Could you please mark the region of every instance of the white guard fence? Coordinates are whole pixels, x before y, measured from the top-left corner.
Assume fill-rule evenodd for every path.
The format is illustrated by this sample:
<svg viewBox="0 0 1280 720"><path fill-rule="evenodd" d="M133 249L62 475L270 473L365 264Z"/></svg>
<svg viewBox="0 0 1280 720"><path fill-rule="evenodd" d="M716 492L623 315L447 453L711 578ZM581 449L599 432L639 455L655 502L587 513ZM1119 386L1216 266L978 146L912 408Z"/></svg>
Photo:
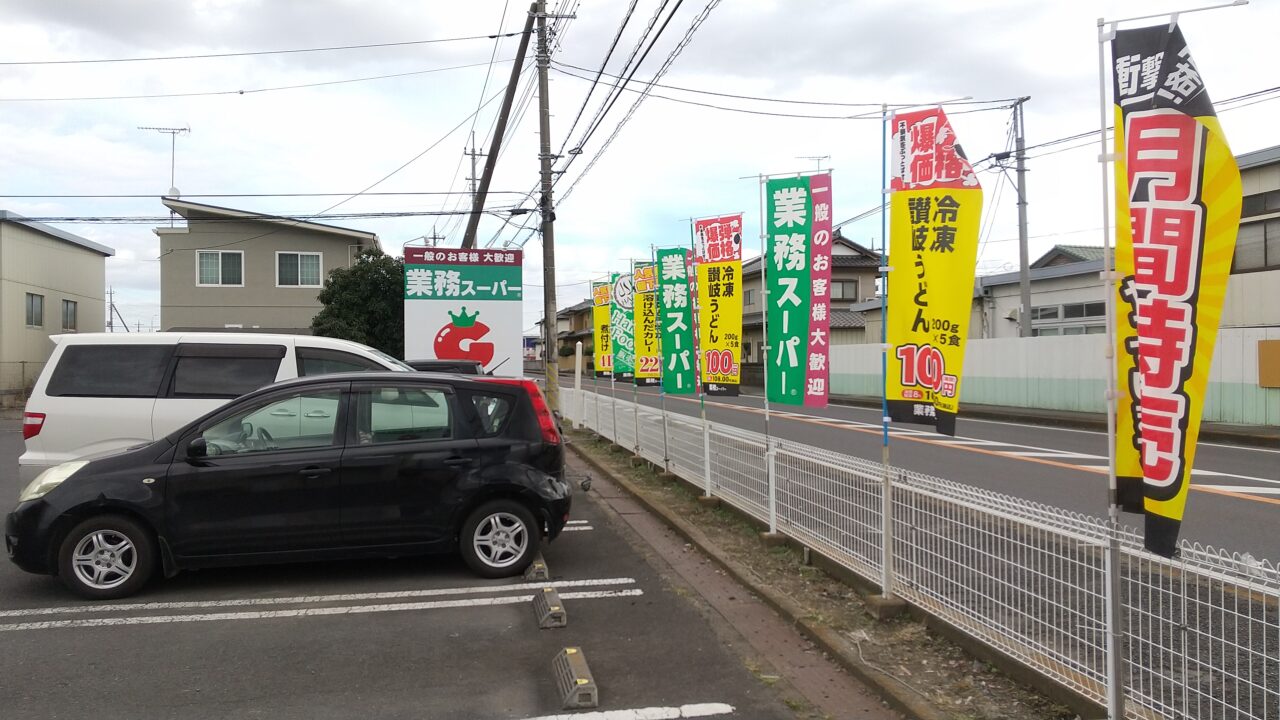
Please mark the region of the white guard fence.
<svg viewBox="0 0 1280 720"><path fill-rule="evenodd" d="M890 468L892 593L1107 707L1107 620L1105 588L1109 536L1106 521L921 474ZM1260 718L1280 720L1280 572L1268 562L1184 543L1179 557L1170 561L1145 552L1137 535L1127 530L1122 536L1123 676L1127 717L1202 720ZM882 510L885 469L880 463L655 409L585 390L561 389L562 414L673 473L873 582L881 582L885 554Z"/></svg>

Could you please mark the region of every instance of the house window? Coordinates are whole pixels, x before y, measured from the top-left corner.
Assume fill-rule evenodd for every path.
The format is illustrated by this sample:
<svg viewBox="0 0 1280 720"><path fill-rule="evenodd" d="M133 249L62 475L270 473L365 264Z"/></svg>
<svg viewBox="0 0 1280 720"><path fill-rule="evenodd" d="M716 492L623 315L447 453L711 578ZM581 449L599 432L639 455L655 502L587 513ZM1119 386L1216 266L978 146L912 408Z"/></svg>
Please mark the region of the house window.
<svg viewBox="0 0 1280 720"><path fill-rule="evenodd" d="M1091 317L1105 317L1105 302L1091 302L1089 303L1082 303L1066 304L1062 306L1064 319L1077 319Z"/></svg>
<svg viewBox="0 0 1280 720"><path fill-rule="evenodd" d="M310 287L317 288L322 286L321 278L322 254L318 252L276 252L277 266L277 286L284 287Z"/></svg>
<svg viewBox="0 0 1280 720"><path fill-rule="evenodd" d="M1060 335L1060 329L1055 327L1056 328L1033 328L1032 333L1032 337L1056 336Z"/></svg>
<svg viewBox="0 0 1280 720"><path fill-rule="evenodd" d="M62 300L62 329L65 331L75 331L77 328L77 302L69 300Z"/></svg>
<svg viewBox="0 0 1280 720"><path fill-rule="evenodd" d="M1059 306L1049 306L1033 307L1031 311L1031 316L1032 320L1038 320L1055 319L1059 318Z"/></svg>
<svg viewBox="0 0 1280 720"><path fill-rule="evenodd" d="M844 281L832 281L830 284L830 298L838 300L850 300L854 301L858 300L858 281L854 280L848 280Z"/></svg>
<svg viewBox="0 0 1280 720"><path fill-rule="evenodd" d="M1232 273L1280 267L1280 219L1273 219L1261 222L1243 222L1239 227L1232 268Z"/></svg>
<svg viewBox="0 0 1280 720"><path fill-rule="evenodd" d="M744 342L742 347L743 357L746 362L752 362L753 360L751 353L752 346L751 342Z"/></svg>
<svg viewBox="0 0 1280 720"><path fill-rule="evenodd" d="M43 304L44 296L36 294L27 293L25 297L26 326L30 327L43 327Z"/></svg>
<svg viewBox="0 0 1280 720"><path fill-rule="evenodd" d="M198 273L197 286L232 286L243 287L243 251L197 251Z"/></svg>
<svg viewBox="0 0 1280 720"><path fill-rule="evenodd" d="M744 304L747 306L753 306L756 302L756 289L749 288L744 291Z"/></svg>

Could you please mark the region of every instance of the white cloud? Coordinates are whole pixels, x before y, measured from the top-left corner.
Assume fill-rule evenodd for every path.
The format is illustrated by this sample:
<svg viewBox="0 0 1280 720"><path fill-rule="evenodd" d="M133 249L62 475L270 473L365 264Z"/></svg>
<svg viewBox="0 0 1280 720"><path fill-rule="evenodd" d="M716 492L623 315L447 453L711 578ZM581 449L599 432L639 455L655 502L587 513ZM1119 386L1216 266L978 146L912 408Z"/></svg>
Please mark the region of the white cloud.
<svg viewBox="0 0 1280 720"><path fill-rule="evenodd" d="M434 143L476 108L487 67L274 92L141 100L14 102L14 98L103 96L253 90L488 62L494 42L479 40L354 51L139 63L7 66L0 83L0 207L35 216L164 215L157 196L169 186L170 138L135 126L189 126L192 132L177 139L176 182L185 194L355 192L380 179ZM1097 128L1096 17L1161 12L1168 3L1149 1L923 3L741 0L720 3L662 82L737 94L840 102L929 101L969 95L979 99L1026 97L1029 144ZM648 100L589 174L557 210L557 268L562 306L585 298L588 281L649 252L649 246L687 243L689 216L744 211L749 248L755 245L758 184L740 176L812 168L801 156L830 155L824 166L835 167L835 213L841 220L880 203L881 126L878 120L811 120L738 114L655 99ZM0 27L7 40L0 61L155 56L379 43L495 33L506 5L506 31L523 26L524 2L408 3L390 0L207 0L189 3L10 0ZM1280 21L1274 3L1183 16L1182 25L1213 96L1220 99L1274 85L1271 34ZM1097 244L1101 222L1096 149L1087 147L1031 159L1028 185L1033 256L1060 242ZM157 240L148 225L62 225L119 251L108 263L108 278L145 326L158 303ZM470 167L461 161L469 122L376 190L404 192L460 190ZM557 59L587 68L599 66L626 4L583 4L567 27ZM538 181L536 102L513 122L492 189L526 192ZM991 219L982 263L993 270L1016 261L1016 213L1012 190L994 174L983 174ZM392 253L408 239L447 229L451 243L460 239L462 219L417 217L337 222L376 233ZM1223 127L1237 153L1275 144L1274 102L1222 113ZM975 160L1006 147L1007 110L951 116L967 153ZM590 83L553 71L551 87L553 150L558 150ZM383 212L453 209L459 202L437 196L370 196L344 203L342 211ZM342 198L242 197L206 201L271 213L316 213ZM683 6L636 78L646 80L680 38L703 3ZM556 189L561 197L636 97L627 92ZM536 235L528 242L526 326L540 314L541 246ZM695 96L701 102L781 112L852 115L862 109L765 104ZM657 4L639 4L608 68L617 71ZM846 227L847 235L867 243L879 240L879 220L874 218ZM139 199L15 198L13 195L142 194ZM499 104L494 102L479 114L475 130L482 145ZM489 77L487 95L504 87L510 65L498 64ZM579 124L574 143L612 80L606 76ZM478 237L491 238L503 222L485 216ZM513 56L516 38L502 40L499 59ZM494 194L489 207L512 204L519 196Z"/></svg>

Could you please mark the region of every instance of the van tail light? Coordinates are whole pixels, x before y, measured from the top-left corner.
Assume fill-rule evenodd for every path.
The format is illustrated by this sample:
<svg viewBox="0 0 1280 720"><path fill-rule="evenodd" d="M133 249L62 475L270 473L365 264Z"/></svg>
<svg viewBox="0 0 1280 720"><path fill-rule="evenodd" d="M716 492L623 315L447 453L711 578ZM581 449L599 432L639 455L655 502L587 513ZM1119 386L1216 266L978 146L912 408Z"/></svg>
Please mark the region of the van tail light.
<svg viewBox="0 0 1280 720"><path fill-rule="evenodd" d="M24 412L23 421L23 439L27 440L39 435L43 427L46 417L45 413Z"/></svg>
<svg viewBox="0 0 1280 720"><path fill-rule="evenodd" d="M485 378L484 381L501 384L514 385L524 388L530 397L541 432L543 441L550 444L562 444L562 439L557 423L541 390L535 381L526 379L494 378Z"/></svg>

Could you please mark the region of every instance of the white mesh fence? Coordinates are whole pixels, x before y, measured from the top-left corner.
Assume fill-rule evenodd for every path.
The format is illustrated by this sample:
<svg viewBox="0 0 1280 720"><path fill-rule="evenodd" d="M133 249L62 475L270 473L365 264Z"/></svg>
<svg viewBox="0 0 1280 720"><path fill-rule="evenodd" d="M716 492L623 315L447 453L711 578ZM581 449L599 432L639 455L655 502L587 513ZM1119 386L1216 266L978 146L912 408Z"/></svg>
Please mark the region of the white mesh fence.
<svg viewBox="0 0 1280 720"><path fill-rule="evenodd" d="M1105 602L1107 524L1104 520L929 476L888 467L893 506L894 593L1089 698L1106 705L1107 616ZM1280 572L1269 562L1183 542L1179 558L1167 560L1143 551L1137 533L1121 530L1126 716L1136 718L1166 717L1190 720L1280 719ZM882 502L886 468L879 463L674 413L617 399L583 390L582 400L572 389L563 394L563 415L632 450L639 430L640 455L704 489L705 446L710 445L711 492L748 515L768 524L772 497L778 530L875 582L879 582L884 555Z"/></svg>

